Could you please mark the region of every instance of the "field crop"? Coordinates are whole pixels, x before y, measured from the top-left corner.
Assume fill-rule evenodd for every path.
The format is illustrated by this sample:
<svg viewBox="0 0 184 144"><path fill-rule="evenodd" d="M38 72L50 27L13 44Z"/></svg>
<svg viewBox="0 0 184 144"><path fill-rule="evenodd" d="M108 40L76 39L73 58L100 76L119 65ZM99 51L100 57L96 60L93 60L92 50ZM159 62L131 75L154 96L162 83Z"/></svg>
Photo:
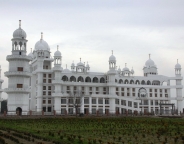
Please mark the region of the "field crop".
<svg viewBox="0 0 184 144"><path fill-rule="evenodd" d="M29 119L0 119L0 143L3 143L3 140L7 141L8 140L17 143L45 143L82 144L158 144L184 144L184 119L180 118L168 119L170 118L160 118L130 117L116 118L51 118ZM24 140L24 142L21 141Z"/></svg>

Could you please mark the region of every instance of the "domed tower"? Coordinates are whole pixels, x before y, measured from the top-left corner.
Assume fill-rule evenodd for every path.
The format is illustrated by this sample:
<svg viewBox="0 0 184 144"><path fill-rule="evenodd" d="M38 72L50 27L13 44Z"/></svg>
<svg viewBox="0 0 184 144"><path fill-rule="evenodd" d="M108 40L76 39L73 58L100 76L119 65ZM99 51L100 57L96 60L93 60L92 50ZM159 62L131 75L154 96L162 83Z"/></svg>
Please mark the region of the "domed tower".
<svg viewBox="0 0 184 144"><path fill-rule="evenodd" d="M40 112L43 110L45 111L50 110L47 112L51 111L52 107L51 105L53 104L52 102L48 102L48 101L52 101L49 93L51 93L51 91L50 87L52 87L52 63L54 60L50 55L50 48L48 44L43 38L43 33L41 33L41 38L37 43L36 41L35 47L33 53L34 58L33 59L31 64L32 68L31 87L32 94L31 92L31 110L34 111ZM43 96L46 95L50 97L47 99ZM45 91L43 89L44 87ZM35 86L36 84L36 88Z"/></svg>
<svg viewBox="0 0 184 144"><path fill-rule="evenodd" d="M71 69L73 73L75 71L75 67L74 60L71 65Z"/></svg>
<svg viewBox="0 0 184 144"><path fill-rule="evenodd" d="M182 112L182 107L183 109L182 103L183 99L182 94L182 83L181 70L181 66L178 62L178 58L177 60L177 64L175 66L175 74L177 78L176 80L176 84L177 88L176 89L176 93L177 105L178 113Z"/></svg>
<svg viewBox="0 0 184 144"><path fill-rule="evenodd" d="M131 73L128 67L127 68L127 63L125 63L125 66L122 71L123 76L130 76L130 72Z"/></svg>
<svg viewBox="0 0 184 144"><path fill-rule="evenodd" d="M89 71L90 71L90 67L88 63L88 61L86 67L86 72Z"/></svg>
<svg viewBox="0 0 184 144"><path fill-rule="evenodd" d="M181 66L178 62L178 58L177 60L177 64L175 66L175 75L177 76L181 76Z"/></svg>
<svg viewBox="0 0 184 144"><path fill-rule="evenodd" d="M61 65L62 57L61 52L59 50L59 46L57 46L57 50L54 54L54 65L53 70L55 78L54 76L54 78L55 82L57 80L61 80L61 75L62 69ZM62 95L61 90L61 86L60 84L56 82L57 83L53 83L54 87L55 87L55 91L53 95L52 96L54 99L54 109L56 113L60 114L61 112L61 97Z"/></svg>
<svg viewBox="0 0 184 144"><path fill-rule="evenodd" d="M12 44L12 55L8 55L6 58L9 63L9 71L5 72L5 76L8 77L8 88L5 89L5 91L8 95L8 101L7 105L8 109L8 114L18 114L27 115L27 114L29 110L29 95L30 91L29 86L31 74L30 72L29 63L31 61L31 57L26 55L26 50L27 44L26 35L25 31L21 28L21 21L19 21L19 27L18 29L14 31L13 35Z"/></svg>
<svg viewBox="0 0 184 144"><path fill-rule="evenodd" d="M113 50L112 53L112 54L109 58L109 71L107 73L109 88L109 96L110 94L109 102L110 106L109 109L111 114L115 114L115 95L116 97L115 91L115 87L116 87L115 83L116 67L116 58L113 54Z"/></svg>
<svg viewBox="0 0 184 144"><path fill-rule="evenodd" d="M153 60L151 60L150 55L149 53L149 58L146 62L144 68L143 66L144 76L148 76L148 74L151 75L157 75L158 73L157 72L157 68Z"/></svg>
<svg viewBox="0 0 184 144"><path fill-rule="evenodd" d="M132 76L134 75L134 71L132 66L131 72Z"/></svg>
<svg viewBox="0 0 184 144"><path fill-rule="evenodd" d="M3 91L2 86L3 81L4 82L1 78L1 65L0 68L0 113L1 111L1 103L3 100L1 96L1 95Z"/></svg>

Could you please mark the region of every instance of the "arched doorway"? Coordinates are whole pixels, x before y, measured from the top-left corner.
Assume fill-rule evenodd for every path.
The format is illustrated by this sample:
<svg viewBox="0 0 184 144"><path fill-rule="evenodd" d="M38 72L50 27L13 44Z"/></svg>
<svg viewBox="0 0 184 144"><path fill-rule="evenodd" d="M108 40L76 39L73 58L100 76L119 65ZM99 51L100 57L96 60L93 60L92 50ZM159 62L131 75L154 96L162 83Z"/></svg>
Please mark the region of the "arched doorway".
<svg viewBox="0 0 184 144"><path fill-rule="evenodd" d="M16 109L16 114L18 115L22 115L22 108L18 107Z"/></svg>

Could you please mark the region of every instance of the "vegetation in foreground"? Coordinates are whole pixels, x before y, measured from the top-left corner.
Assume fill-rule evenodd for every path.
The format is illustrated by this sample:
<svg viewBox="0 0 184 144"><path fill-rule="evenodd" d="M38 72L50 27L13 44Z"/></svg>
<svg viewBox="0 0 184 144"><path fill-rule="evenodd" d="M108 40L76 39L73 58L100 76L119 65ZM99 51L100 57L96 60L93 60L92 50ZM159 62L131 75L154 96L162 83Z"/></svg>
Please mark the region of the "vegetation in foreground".
<svg viewBox="0 0 184 144"><path fill-rule="evenodd" d="M3 140L10 139L11 141L15 141L15 143L19 143L20 139L24 139L26 141L34 143L36 139L42 140L44 144L44 142L69 144L157 144L167 144L165 143L174 144L184 144L184 120L180 118L171 119L165 118L139 118L126 117L122 118L57 118L23 119L0 119L0 143L3 143Z"/></svg>

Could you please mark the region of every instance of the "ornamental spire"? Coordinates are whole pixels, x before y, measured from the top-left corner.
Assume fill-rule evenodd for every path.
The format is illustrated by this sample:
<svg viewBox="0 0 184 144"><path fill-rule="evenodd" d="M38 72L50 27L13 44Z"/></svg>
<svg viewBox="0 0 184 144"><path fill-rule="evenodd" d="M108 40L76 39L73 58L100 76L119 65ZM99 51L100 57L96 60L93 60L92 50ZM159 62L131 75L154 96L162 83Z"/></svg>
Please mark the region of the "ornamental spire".
<svg viewBox="0 0 184 144"><path fill-rule="evenodd" d="M113 49L112 51L112 56L113 54Z"/></svg>
<svg viewBox="0 0 184 144"><path fill-rule="evenodd" d="M32 52L32 47L31 49L31 54Z"/></svg>
<svg viewBox="0 0 184 144"><path fill-rule="evenodd" d="M21 20L19 20L19 28L21 28Z"/></svg>
<svg viewBox="0 0 184 144"><path fill-rule="evenodd" d="M41 41L43 38L43 32L41 32Z"/></svg>
<svg viewBox="0 0 184 144"><path fill-rule="evenodd" d="M177 65L178 63L178 58L177 60Z"/></svg>
<svg viewBox="0 0 184 144"><path fill-rule="evenodd" d="M149 60L151 55L152 54L149 54Z"/></svg>
<svg viewBox="0 0 184 144"><path fill-rule="evenodd" d="M59 48L59 45L57 45L57 52Z"/></svg>

